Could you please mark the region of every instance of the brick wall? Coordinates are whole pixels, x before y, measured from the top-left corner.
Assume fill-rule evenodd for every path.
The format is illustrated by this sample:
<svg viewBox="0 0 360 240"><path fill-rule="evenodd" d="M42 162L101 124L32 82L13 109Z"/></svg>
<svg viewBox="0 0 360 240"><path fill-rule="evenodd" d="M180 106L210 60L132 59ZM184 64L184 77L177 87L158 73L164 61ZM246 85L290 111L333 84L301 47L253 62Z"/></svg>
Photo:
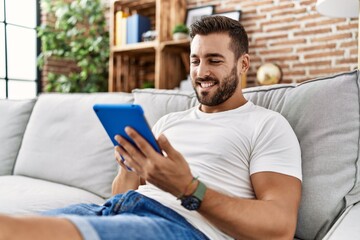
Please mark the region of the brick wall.
<svg viewBox="0 0 360 240"><path fill-rule="evenodd" d="M221 0L215 1L207 0L188 0L188 7L196 7L206 5L215 5L215 12L222 12L236 10L242 10L241 21L248 33L251 61L251 66L248 76L248 86L256 85L256 72L261 64L272 62L281 66L284 75L283 82L300 82L304 80L339 72L352 70L357 67L357 43L358 19L332 18L320 15L315 8L316 0Z"/></svg>
<svg viewBox="0 0 360 240"><path fill-rule="evenodd" d="M187 0L188 4L188 8L210 5L215 5L215 12L224 12L234 10L242 10L241 21L248 33L250 44L251 67L248 76L248 86L252 86L256 85L256 72L261 64L272 62L279 65L282 69L284 75L282 81L286 83L295 82L300 82L308 79L345 71L354 70L357 66L357 33L358 19L332 18L320 15L315 8L316 0L199 0ZM49 62L47 69L53 68L64 69L59 63L53 63ZM72 68L70 64L64 64Z"/></svg>

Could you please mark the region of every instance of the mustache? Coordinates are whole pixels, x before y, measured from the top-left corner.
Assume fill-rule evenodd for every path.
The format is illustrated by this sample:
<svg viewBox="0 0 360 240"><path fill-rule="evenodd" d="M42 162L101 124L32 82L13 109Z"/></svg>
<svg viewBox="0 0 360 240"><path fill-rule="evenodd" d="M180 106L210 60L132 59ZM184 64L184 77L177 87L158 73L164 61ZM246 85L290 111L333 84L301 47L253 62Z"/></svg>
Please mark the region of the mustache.
<svg viewBox="0 0 360 240"><path fill-rule="evenodd" d="M214 77L208 76L204 77L199 77L195 78L195 81L198 82L209 81L213 81L218 82L218 79Z"/></svg>

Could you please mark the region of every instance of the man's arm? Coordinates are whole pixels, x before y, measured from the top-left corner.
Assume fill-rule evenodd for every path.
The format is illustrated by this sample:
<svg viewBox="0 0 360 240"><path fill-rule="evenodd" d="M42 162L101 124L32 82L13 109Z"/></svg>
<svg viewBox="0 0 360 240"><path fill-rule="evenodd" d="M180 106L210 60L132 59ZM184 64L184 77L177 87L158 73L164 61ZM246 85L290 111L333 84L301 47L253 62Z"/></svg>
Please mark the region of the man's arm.
<svg viewBox="0 0 360 240"><path fill-rule="evenodd" d="M277 173L267 172L252 174L251 178L254 190L256 195L256 199L245 199L230 197L219 193L211 189L207 190L200 208L198 211L211 222L221 230L231 236L237 239L293 239L295 233L298 211L301 195L301 181L293 177Z"/></svg>

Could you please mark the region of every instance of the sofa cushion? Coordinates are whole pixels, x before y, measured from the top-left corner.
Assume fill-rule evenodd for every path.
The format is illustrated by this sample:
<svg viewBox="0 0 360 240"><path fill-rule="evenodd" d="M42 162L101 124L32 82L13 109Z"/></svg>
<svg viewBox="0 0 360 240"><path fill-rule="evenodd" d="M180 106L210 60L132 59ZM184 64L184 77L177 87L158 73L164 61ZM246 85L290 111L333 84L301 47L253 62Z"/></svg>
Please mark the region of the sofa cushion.
<svg viewBox="0 0 360 240"><path fill-rule="evenodd" d="M333 76L312 80L296 85L280 85L248 89L244 89L244 96L256 104L264 106L279 112L287 119L293 128L299 140L302 152L303 184L303 191L296 236L301 239L321 239L346 207L360 201L359 150L359 73L354 71Z"/></svg>
<svg viewBox="0 0 360 240"><path fill-rule="evenodd" d="M113 145L106 133L92 108L95 103L119 103L132 102L133 98L131 94L120 93L112 94L108 93L104 94L98 93L96 94L46 94L40 95L34 108L23 141L17 160L14 171L15 175L23 175L81 188L103 197L109 197L111 194L111 183L117 171L117 164L114 157Z"/></svg>
<svg viewBox="0 0 360 240"><path fill-rule="evenodd" d="M196 105L197 104L197 100L193 91L168 90L148 89L136 89L132 91L134 98L134 103L141 105L143 109L148 122L151 127L157 122L159 118L160 118L168 113L173 112L185 110Z"/></svg>
<svg viewBox="0 0 360 240"><path fill-rule="evenodd" d="M82 203L90 203L103 204L104 199L94 194L84 190L42 180L21 176L16 176L0 176L0 213L13 214L29 214L48 210L67 206L71 204Z"/></svg>
<svg viewBox="0 0 360 240"><path fill-rule="evenodd" d="M25 130L31 113L36 100L32 99L33 100L0 100L0 141L1 145L0 150L0 175L8 175L12 174L16 158L18 154Z"/></svg>

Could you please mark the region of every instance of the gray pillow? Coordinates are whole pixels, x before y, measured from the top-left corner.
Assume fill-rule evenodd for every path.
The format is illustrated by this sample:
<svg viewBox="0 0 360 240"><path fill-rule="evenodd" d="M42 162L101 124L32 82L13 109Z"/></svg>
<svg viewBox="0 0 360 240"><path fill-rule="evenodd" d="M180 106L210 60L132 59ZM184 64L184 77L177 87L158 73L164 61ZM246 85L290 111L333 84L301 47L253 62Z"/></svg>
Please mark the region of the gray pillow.
<svg viewBox="0 0 360 240"><path fill-rule="evenodd" d="M31 100L0 100L0 175L12 175L13 169L15 162L23 137L29 118L36 100L35 99Z"/></svg>
<svg viewBox="0 0 360 240"><path fill-rule="evenodd" d="M346 207L360 201L359 150L359 128L360 124L359 115L359 77L358 70L337 75L313 80L296 85L279 85L248 89L244 89L244 96L256 104L264 106L279 112L287 119L293 128L301 145L302 155L303 181L303 191L296 234L297 239L321 239Z"/></svg>
<svg viewBox="0 0 360 240"><path fill-rule="evenodd" d="M134 103L141 105L143 109L148 122L151 127L163 116L171 112L182 111L194 106L197 104L197 99L196 99L194 91L169 90L149 89L136 89L132 91L134 98Z"/></svg>
<svg viewBox="0 0 360 240"><path fill-rule="evenodd" d="M17 175L23 175L50 181L80 188L91 192L103 197L109 197L111 194L111 183L117 171L117 164L114 157L113 145L102 126L92 108L95 103L128 103L133 101L132 95L123 93L105 94L96 93L98 94L44 94L40 96L35 106L28 125L15 167L14 173Z"/></svg>

